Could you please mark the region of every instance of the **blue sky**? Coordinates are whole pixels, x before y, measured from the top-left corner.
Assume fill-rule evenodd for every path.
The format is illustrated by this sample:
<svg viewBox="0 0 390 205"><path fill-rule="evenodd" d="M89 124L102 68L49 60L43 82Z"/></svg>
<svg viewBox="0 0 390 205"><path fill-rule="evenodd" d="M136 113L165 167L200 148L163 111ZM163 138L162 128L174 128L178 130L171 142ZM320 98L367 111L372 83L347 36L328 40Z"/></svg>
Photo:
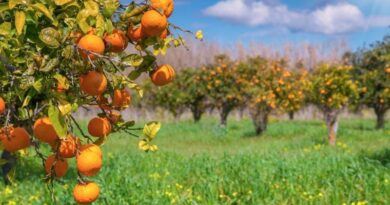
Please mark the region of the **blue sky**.
<svg viewBox="0 0 390 205"><path fill-rule="evenodd" d="M352 49L354 49L373 42L380 39L386 34L390 34L390 0L270 0L175 0L176 8L171 20L175 24L194 31L199 29L203 30L207 41L217 41L224 44L233 44L239 41L245 43L252 41L275 45L282 44L286 42L311 42L315 43L324 42L335 39L345 39L349 44Z"/></svg>

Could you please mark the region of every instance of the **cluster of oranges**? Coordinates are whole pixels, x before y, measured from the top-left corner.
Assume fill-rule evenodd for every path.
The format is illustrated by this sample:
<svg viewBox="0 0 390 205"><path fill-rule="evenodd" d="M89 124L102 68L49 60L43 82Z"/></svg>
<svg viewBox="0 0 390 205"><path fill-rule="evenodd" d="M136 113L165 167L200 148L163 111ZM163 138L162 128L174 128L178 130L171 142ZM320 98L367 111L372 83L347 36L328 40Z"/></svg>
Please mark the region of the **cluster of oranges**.
<svg viewBox="0 0 390 205"><path fill-rule="evenodd" d="M32 142L30 136L32 134L39 142L47 144L51 147L52 153L45 160L45 169L47 176L52 179L65 176L69 167L68 160L72 158L76 158L76 165L79 175L88 177L95 176L102 169L103 159L102 151L99 145L95 144L85 144L75 135L70 133L65 136L59 136L52 122L49 117L43 116L35 121L31 129L32 133L28 132L25 128L11 125L0 129L0 140L5 150L9 152L16 152L28 148ZM127 47L130 40L133 43L137 43L149 37L165 39L169 34L167 18L172 14L174 7L173 0L151 0L149 7L142 15L140 26L129 24L127 33L119 29L114 29L111 33L107 33L102 37L98 36L95 29L91 29L87 34L83 35L78 32L73 33L69 36L74 39L82 59L86 60L86 62L96 60L107 52L118 53L123 52ZM125 89L121 88L114 88L113 92L110 96L111 102L105 97L107 93L109 81L103 69L99 68L85 72L79 76L79 85L81 92L95 100L104 113L90 120L88 124L88 131L91 136L101 139L107 137L113 130L113 126L122 119L118 111L125 109L131 104L131 94ZM97 184L91 181L87 181L80 179L78 183L74 188L73 194L76 202L82 204L88 204L94 202L99 196L99 188ZM171 65L163 65L157 67L150 74L151 81L157 86L163 86L173 81L175 77L175 72ZM6 110L6 102L0 96L0 114L4 114ZM60 93L65 93L69 89L59 84L56 89Z"/></svg>
<svg viewBox="0 0 390 205"><path fill-rule="evenodd" d="M129 24L127 34L123 31L115 28L111 34L105 34L103 38L99 37L96 33L95 29L91 29L86 35L82 36L80 34L72 36L76 39L77 45L83 59L88 60L95 60L99 55L103 55L106 50L110 52L119 53L123 52L126 49L130 39L133 43L137 43L149 37L155 37L165 39L170 34L168 28L168 22L167 18L170 17L174 9L174 4L173 0L150 0L150 9L143 14L139 25L135 25ZM157 67L150 75L152 82L157 86L163 86L173 81L175 77L175 70L169 65L163 65ZM107 84L100 74L101 81L103 81L100 88L103 89ZM96 96L96 93L91 93L91 95Z"/></svg>

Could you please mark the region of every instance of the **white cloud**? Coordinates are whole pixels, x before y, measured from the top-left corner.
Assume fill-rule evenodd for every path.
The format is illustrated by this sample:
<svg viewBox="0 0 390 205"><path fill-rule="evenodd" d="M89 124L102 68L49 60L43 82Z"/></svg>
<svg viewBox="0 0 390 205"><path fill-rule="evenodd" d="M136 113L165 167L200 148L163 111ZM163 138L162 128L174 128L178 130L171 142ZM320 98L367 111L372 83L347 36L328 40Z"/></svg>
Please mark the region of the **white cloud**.
<svg viewBox="0 0 390 205"><path fill-rule="evenodd" d="M338 34L367 29L373 27L384 27L390 25L390 16L365 16L357 6L349 3L341 3L329 4L322 7L309 11L296 11L290 10L287 6L282 4L274 5L267 4L262 1L256 0L223 0L204 10L204 13L209 16L212 16L252 26L271 25L286 28L290 30L327 34Z"/></svg>

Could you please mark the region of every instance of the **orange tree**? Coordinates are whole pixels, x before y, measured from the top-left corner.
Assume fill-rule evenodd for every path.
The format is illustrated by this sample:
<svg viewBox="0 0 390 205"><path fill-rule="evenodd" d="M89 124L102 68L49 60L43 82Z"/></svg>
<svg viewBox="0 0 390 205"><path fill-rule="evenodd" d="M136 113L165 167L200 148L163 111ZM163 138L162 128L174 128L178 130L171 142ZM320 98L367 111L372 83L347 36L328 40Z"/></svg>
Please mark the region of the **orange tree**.
<svg viewBox="0 0 390 205"><path fill-rule="evenodd" d="M207 93L206 86L206 76L204 70L188 68L181 71L176 77L174 82L166 86L161 88L157 87L150 82L146 82L144 87L146 92L144 99L145 103L151 107L160 107L164 109L169 111L175 118L179 117L187 108L191 110L193 117L194 121L197 122L201 119L201 115L205 112L206 106L206 102L205 102Z"/></svg>
<svg viewBox="0 0 390 205"><path fill-rule="evenodd" d="M279 97L278 100L278 104L279 104L278 108L285 112L287 112L291 120L294 119L294 113L302 109L305 104L307 100L305 93L307 93L308 88L310 83L307 79L308 75L307 71L303 69L298 69L300 70L295 70L291 71L285 70L282 72L282 76L283 82L277 91Z"/></svg>
<svg viewBox="0 0 390 205"><path fill-rule="evenodd" d="M312 72L310 78L311 83L310 87L311 87L309 96L310 102L314 104L323 112L328 131L328 140L330 145L335 145L338 126L338 116L343 109L351 103L355 102L357 98L357 85L352 81L351 66L345 65L338 65L320 64L313 73Z"/></svg>
<svg viewBox="0 0 390 205"><path fill-rule="evenodd" d="M267 128L269 116L273 110L279 109L283 111L289 111L287 112L295 111L301 108L303 96L304 96L302 88L298 82L295 82L296 78L291 72L283 68L286 64L285 60L273 61L259 57L247 59L248 61L240 64L239 71L243 76L245 80L245 90L244 94L254 126L255 126L256 134L261 135Z"/></svg>
<svg viewBox="0 0 390 205"><path fill-rule="evenodd" d="M143 93L140 87L132 81L144 73L149 73L153 82L162 86L173 80L172 68L168 66L156 66L154 54L164 53L171 43L177 46L182 42L181 38L168 37L174 26L167 21L173 10L173 1L153 0L142 3L132 2L128 5L121 5L118 0L31 0L27 1L11 0L0 3L0 120L1 125L0 138L4 151L2 157L6 162L2 169L6 184L11 180L9 173L14 167L14 162L19 151L32 147L41 160L46 172L46 180L52 183L57 178L65 175L68 170L68 158L75 157L78 175L77 184L74 189L74 198L77 203L86 204L95 201L99 195L99 186L88 178L96 175L103 165L103 157L100 147L107 139L108 134L115 132L123 132L140 138L139 147L145 151L153 151L158 148L151 143L160 127L158 122L147 123L144 128L134 128L134 121L125 122L117 112L126 108L131 102L130 92ZM100 113L88 123L88 133L82 129L72 114L81 108L89 109L93 106L100 109ZM130 44L137 52L129 54L124 52L130 40ZM51 151L47 154L40 148L47 145ZM130 75L125 75L125 69L132 69ZM138 136L137 130L143 130L143 137Z"/></svg>
<svg viewBox="0 0 390 205"><path fill-rule="evenodd" d="M193 69L189 68L182 71L178 78L178 82L182 82L183 86L182 88L185 95L185 103L186 107L190 109L192 113L194 122L199 122L202 115L205 111L208 106L207 103L207 94L208 96L207 87L207 78L208 76L204 69Z"/></svg>
<svg viewBox="0 0 390 205"><path fill-rule="evenodd" d="M376 129L383 129L385 124L385 115L390 107L390 36L386 36L383 40L373 44L371 48L357 52L353 56L352 60L354 65L353 71L355 80L359 85L359 103L374 109L377 119Z"/></svg>
<svg viewBox="0 0 390 205"><path fill-rule="evenodd" d="M162 87L158 87L151 83L147 81L144 85L145 95L143 100L148 107L152 109L159 107L170 112L174 117L176 119L182 115L186 108L185 99L186 101L186 94L182 91L183 87L180 77L177 77L174 82L166 86Z"/></svg>
<svg viewBox="0 0 390 205"><path fill-rule="evenodd" d="M220 116L220 127L226 127L227 121L228 116L232 110L244 102L243 94L244 90L244 80L241 76L240 72L238 72L238 68L237 64L231 61L227 55L216 55L214 64L204 67L203 70L205 77L206 82L207 80L206 88L210 102L213 105L219 110Z"/></svg>

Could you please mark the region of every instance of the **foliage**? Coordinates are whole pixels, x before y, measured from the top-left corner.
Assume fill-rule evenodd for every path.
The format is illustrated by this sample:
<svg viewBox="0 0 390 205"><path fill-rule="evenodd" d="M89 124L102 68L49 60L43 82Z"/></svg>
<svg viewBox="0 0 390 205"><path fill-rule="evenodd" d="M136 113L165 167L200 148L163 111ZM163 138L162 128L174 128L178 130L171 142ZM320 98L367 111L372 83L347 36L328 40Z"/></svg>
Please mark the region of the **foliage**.
<svg viewBox="0 0 390 205"><path fill-rule="evenodd" d="M364 49L355 53L352 57L352 61L354 65L354 78L359 85L359 104L365 105L374 109L378 117L378 121L377 128L383 128L384 120L384 116L387 110L390 109L390 40L390 36L386 36L383 40L374 44L368 49Z"/></svg>
<svg viewBox="0 0 390 205"><path fill-rule="evenodd" d="M137 93L142 97L143 91L134 81L143 73L152 73L157 66L155 55L165 53L169 47L182 45L183 41L181 37L148 35L144 34L141 40L129 42L136 52L130 54L123 52L127 45L128 41L124 31L141 26L141 19L145 12L152 10L160 18L166 21L167 17L159 13L162 8L155 8L146 4L132 1L129 5L121 5L119 0L31 0L27 1L12 0L0 3L0 96L5 99L6 111L0 119L0 123L6 128L10 126L18 126L25 127L32 135L33 123L39 118L48 116L51 124L59 138L58 143L63 143L68 135L81 128L72 115L81 108L90 108L97 105L102 109L99 117L110 119L106 130L114 132L124 132L130 135L140 138L140 149L147 151L154 151L158 148L150 143L161 126L157 123L146 124L143 138L134 133L140 128L134 128L134 121L112 120L112 110L126 108L131 99L126 89ZM107 135L94 140L80 129L79 136L83 144L93 143L100 146L107 141ZM32 138L33 145L38 156L44 161L46 157L40 151L40 141L36 138ZM170 33L167 29L179 28L168 24L160 24L165 33ZM121 107L117 108L109 101L116 97ZM51 182L55 179L54 173L48 173L47 180ZM83 185L86 181L80 174L77 181ZM58 153L58 146L51 144L53 153ZM149 26L157 19L146 19ZM93 123L92 129L99 129L97 123ZM0 136L1 139L10 140L8 136ZM124 74L126 70L131 70L129 75ZM77 144L77 152L81 152ZM118 96L113 96L114 90ZM173 3L169 9L173 10ZM199 31L198 38L202 37ZM153 136L146 134L152 132ZM157 30L152 30L155 35Z"/></svg>
<svg viewBox="0 0 390 205"><path fill-rule="evenodd" d="M311 86L311 93L309 94L310 102L318 106L321 110L325 111L332 110L339 110L343 108L349 104L357 100L358 96L358 88L356 84L352 79L351 68L353 67L345 65L336 65L322 64L317 67L314 71L310 76Z"/></svg>

